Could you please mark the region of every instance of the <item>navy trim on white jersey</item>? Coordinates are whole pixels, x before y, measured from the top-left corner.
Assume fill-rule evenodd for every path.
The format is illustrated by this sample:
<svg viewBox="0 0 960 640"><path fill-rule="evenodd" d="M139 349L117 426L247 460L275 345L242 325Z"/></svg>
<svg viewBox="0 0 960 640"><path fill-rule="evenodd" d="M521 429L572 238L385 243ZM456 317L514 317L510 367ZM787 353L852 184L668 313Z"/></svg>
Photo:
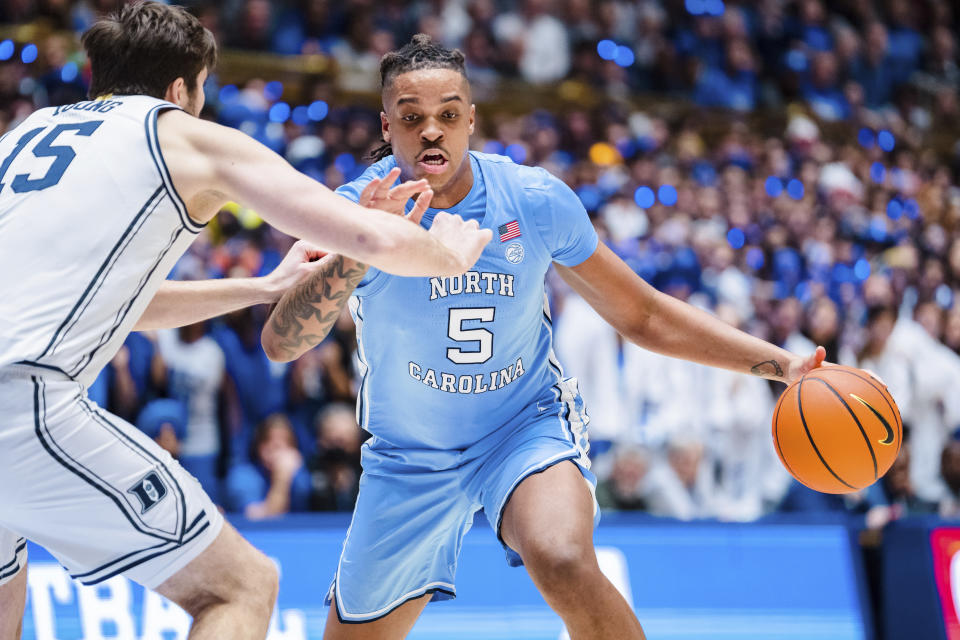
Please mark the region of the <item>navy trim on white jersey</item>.
<svg viewBox="0 0 960 640"><path fill-rule="evenodd" d="M79 360L69 375L74 378L80 375L86 368L100 349L109 342L117 330L123 323L129 312L149 280L176 242L184 229L176 229L171 235L170 241L159 255L150 269L141 279L130 299L118 310L118 317L108 331L103 333L99 342L94 349Z"/></svg>
<svg viewBox="0 0 960 640"><path fill-rule="evenodd" d="M123 497L117 495L118 491L105 480L73 458L54 440L46 424L46 408L45 385L42 378L31 376L34 386L34 411L35 433L42 446L56 462L113 501L135 530L148 536L162 540L182 542L185 523L181 525L180 535L173 535L154 529L143 523L134 515ZM174 483L175 490L179 492L181 499L181 504L185 504L180 486Z"/></svg>
<svg viewBox="0 0 960 640"><path fill-rule="evenodd" d="M80 396L80 405L91 418L112 432L120 442L136 453L153 462L165 481L169 482L179 498L181 510L178 516L182 515L183 519L180 523L180 531L178 538L181 543L186 533L186 504L185 493L176 478L175 474L170 471L166 464L150 451L142 446L109 419L108 415L97 407L92 407L86 397Z"/></svg>
<svg viewBox="0 0 960 640"><path fill-rule="evenodd" d="M35 360L39 360L51 353L63 340L66 335L79 319L117 261L120 255L145 222L147 215L153 211L162 199L160 196L163 188L161 184L151 195L140 209L113 247L84 291L71 310L56 331L43 351Z"/></svg>
<svg viewBox="0 0 960 640"><path fill-rule="evenodd" d="M184 228L194 234L198 234L206 225L198 223L189 216L185 203L176 190L163 157L157 134L157 119L160 112L171 109L180 109L174 104L159 104L150 110L145 118L145 129L147 145L163 184L165 190L177 210Z"/></svg>
<svg viewBox="0 0 960 640"><path fill-rule="evenodd" d="M156 545L132 552L108 562L96 568L80 574L70 574L71 579L79 580L83 585L95 585L127 571L164 554L177 550L194 539L209 527L210 523L205 512L201 512L187 528L186 532L190 536L180 542L172 541L162 542ZM105 573L116 565L127 560L131 560L128 564ZM144 556L140 554L149 554Z"/></svg>
<svg viewBox="0 0 960 640"><path fill-rule="evenodd" d="M19 561L19 555L26 547L26 541L23 537L18 540L18 545L15 549L13 555L13 559L2 566L0 566L0 581L4 580L16 574L22 567Z"/></svg>

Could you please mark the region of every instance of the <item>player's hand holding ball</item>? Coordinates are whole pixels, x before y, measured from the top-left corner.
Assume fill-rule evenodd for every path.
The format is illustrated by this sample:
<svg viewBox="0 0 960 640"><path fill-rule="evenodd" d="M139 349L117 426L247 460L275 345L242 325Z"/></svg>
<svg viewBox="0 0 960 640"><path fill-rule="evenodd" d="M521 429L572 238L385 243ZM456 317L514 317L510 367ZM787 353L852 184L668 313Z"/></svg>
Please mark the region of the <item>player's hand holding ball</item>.
<svg viewBox="0 0 960 640"><path fill-rule="evenodd" d="M791 382L778 401L773 415L773 437L776 450L785 468L801 483L820 492L837 494L850 493L869 486L885 474L897 457L902 440L902 421L896 403L883 383L866 371L838 365L819 366L823 359L822 348L809 359L798 361L796 370L786 377Z"/></svg>

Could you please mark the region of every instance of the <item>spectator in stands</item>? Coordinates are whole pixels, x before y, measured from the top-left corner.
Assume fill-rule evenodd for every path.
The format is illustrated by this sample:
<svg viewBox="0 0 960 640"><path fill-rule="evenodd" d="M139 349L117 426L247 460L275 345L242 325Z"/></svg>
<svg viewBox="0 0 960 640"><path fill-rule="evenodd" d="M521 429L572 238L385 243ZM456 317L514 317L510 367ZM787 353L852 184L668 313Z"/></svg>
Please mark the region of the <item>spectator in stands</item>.
<svg viewBox="0 0 960 640"><path fill-rule="evenodd" d="M955 431L953 436L946 444L941 452L940 471L943 486L939 497L938 512L941 517L956 519L960 519L960 439Z"/></svg>
<svg viewBox="0 0 960 640"><path fill-rule="evenodd" d="M511 11L500 14L493 21L493 32L498 42L509 51L508 56L515 61L516 67L523 79L533 84L540 84L557 81L566 75L570 67L570 45L565 27L551 12L554 4L552 0L523 0L518 11Z"/></svg>
<svg viewBox="0 0 960 640"><path fill-rule="evenodd" d="M206 333L206 323L201 322L174 330L165 330L158 332L158 348L168 367L168 392L171 397L181 402L187 407L188 415L186 434L180 443L180 463L199 480L206 491L216 501L220 489L218 463L222 449L220 412L225 374L225 358L220 346Z"/></svg>
<svg viewBox="0 0 960 640"><path fill-rule="evenodd" d="M726 49L725 64L721 67L715 67L705 63L701 63L694 91L694 100L699 104L710 107L722 107L743 112L752 110L757 104L756 85L756 65L748 43L741 38L730 42Z"/></svg>
<svg viewBox="0 0 960 640"><path fill-rule="evenodd" d="M615 510L648 510L648 504L645 495L647 477L651 462L651 455L645 448L633 445L622 445L612 449L613 462L609 477L597 484L596 497L601 508Z"/></svg>
<svg viewBox="0 0 960 640"><path fill-rule="evenodd" d="M892 508L891 519L916 515L924 515L936 513L938 504L920 498L914 490L910 477L910 443L906 441L902 443L900 452L897 458L882 480L882 484L887 502Z"/></svg>
<svg viewBox="0 0 960 640"><path fill-rule="evenodd" d="M882 22L876 21L868 25L866 29L866 43L863 57L857 60L850 72L854 79L863 87L866 106L876 109L888 105L891 101L893 94L893 89L896 78L893 72L897 64L888 53L888 32L886 27Z"/></svg>
<svg viewBox="0 0 960 640"><path fill-rule="evenodd" d="M284 410L287 406L288 396L287 376L289 364L271 362L261 348L259 338L263 320L263 309L250 307L229 314L214 331L212 337L223 353L226 366L227 379L224 385L225 400L228 404L230 457L233 462L245 461L256 426L270 415Z"/></svg>
<svg viewBox="0 0 960 640"><path fill-rule="evenodd" d="M818 117L825 121L847 120L851 114L851 110L839 80L837 59L834 53L830 51L820 51L813 56L809 80L804 84L803 91L804 98Z"/></svg>
<svg viewBox="0 0 960 640"><path fill-rule="evenodd" d="M363 432L356 422L354 409L347 404L337 403L330 405L316 416L316 455L310 460L309 467L312 484L312 495L311 506L313 510L328 511L352 511L357 496L361 471L360 460L360 449L363 439Z"/></svg>
<svg viewBox="0 0 960 640"><path fill-rule="evenodd" d="M136 425L143 433L156 442L176 460L180 455L180 444L187 435L187 411L183 404L177 400L167 399L157 399L146 404L137 418Z"/></svg>
<svg viewBox="0 0 960 640"><path fill-rule="evenodd" d="M793 480L778 510L784 513L814 514L819 513L837 513L850 515L854 522L860 522L869 529L880 529L890 522L893 513L886 501L886 495L878 482L862 490L847 494L831 494L815 491Z"/></svg>
<svg viewBox="0 0 960 640"><path fill-rule="evenodd" d="M709 471L704 463L704 443L699 439L686 435L676 435L668 442L666 461L661 461L652 468L647 477L646 501L651 514L687 520L698 518L713 517L715 513L712 492L712 480L709 476Z"/></svg>
<svg viewBox="0 0 960 640"><path fill-rule="evenodd" d="M310 503L311 481L298 448L294 432L287 418L282 414L273 414L265 419L258 427L255 433L250 454L251 462L238 464L229 469L226 480L226 506L229 511L240 513L248 518L256 520L307 510Z"/></svg>

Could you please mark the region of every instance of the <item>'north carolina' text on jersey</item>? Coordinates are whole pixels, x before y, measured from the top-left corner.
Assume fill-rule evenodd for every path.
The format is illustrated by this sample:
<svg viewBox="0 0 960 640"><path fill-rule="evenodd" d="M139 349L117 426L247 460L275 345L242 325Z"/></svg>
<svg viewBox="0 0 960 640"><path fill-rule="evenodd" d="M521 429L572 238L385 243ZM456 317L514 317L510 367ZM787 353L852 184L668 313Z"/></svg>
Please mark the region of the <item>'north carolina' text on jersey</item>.
<svg viewBox="0 0 960 640"><path fill-rule="evenodd" d="M176 105L145 96L118 96L39 110L0 139L0 326L0 367L19 362L61 371L86 386L93 381L102 367L112 358L174 264L202 227L190 218L171 181L157 141L157 114Z"/></svg>
<svg viewBox="0 0 960 640"><path fill-rule="evenodd" d="M456 277L414 278L396 277L371 269L350 302L356 324L363 378L358 399L358 419L365 429L397 447L459 449L481 440L527 407L556 401L562 371L553 353L551 324L543 282L551 261L573 267L594 254L598 238L579 199L566 185L543 169L516 165L506 157L470 152L475 184L465 199L447 211L478 220L481 227L494 230L493 237L476 264L466 273ZM392 155L371 166L361 177L337 190L355 202L366 183L386 174L396 165ZM428 228L437 211L429 209L421 223ZM497 233L502 226L510 233Z"/></svg>

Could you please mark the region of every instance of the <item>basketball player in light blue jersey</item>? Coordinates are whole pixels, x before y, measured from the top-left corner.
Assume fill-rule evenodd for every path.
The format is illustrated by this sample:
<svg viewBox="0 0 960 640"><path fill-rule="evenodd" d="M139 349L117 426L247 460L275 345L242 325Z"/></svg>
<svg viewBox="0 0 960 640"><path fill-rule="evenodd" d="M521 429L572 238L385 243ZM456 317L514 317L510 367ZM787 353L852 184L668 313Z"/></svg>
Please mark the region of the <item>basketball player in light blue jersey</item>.
<svg viewBox="0 0 960 640"><path fill-rule="evenodd" d="M428 601L453 597L458 552L477 511L483 509L513 564L524 564L549 605L562 617L573 639L633 640L645 637L633 611L599 569L591 539L597 511L587 454L586 413L574 379L566 377L551 348L551 320L545 300L544 279L550 265L624 337L650 350L788 383L823 362L824 350L803 358L734 329L710 315L651 288L600 242L579 199L566 185L543 169L516 165L509 158L467 151L475 114L462 56L421 36L381 61L384 147L380 159L357 180L338 189L349 200L401 214L413 208L408 192L418 187L433 206L407 216L428 228L439 211L453 212L494 232L475 267L457 277L399 278L341 256L326 256L321 268L282 297L263 332L263 345L272 359L294 359L324 338L348 298L356 324L362 375L357 409L360 424L373 435L363 448L359 498L329 596L332 602L325 639L394 640L406 636ZM409 182L391 188L400 176Z"/></svg>

